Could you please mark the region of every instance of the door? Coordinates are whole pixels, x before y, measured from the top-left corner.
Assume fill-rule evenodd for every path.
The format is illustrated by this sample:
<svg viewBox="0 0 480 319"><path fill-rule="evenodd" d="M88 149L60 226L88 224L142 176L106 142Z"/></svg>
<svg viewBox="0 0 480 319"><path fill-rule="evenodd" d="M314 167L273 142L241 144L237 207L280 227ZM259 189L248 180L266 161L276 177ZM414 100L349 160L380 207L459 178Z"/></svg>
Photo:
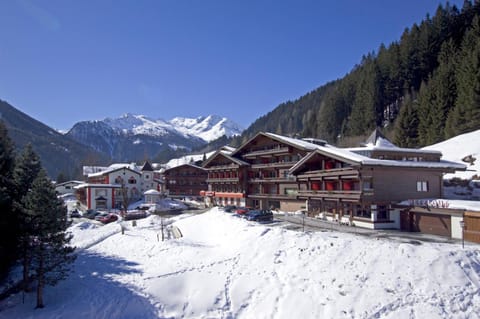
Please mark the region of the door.
<svg viewBox="0 0 480 319"><path fill-rule="evenodd" d="M414 212L412 217L412 231L416 231L428 234L430 234L451 237L451 216L447 215Z"/></svg>

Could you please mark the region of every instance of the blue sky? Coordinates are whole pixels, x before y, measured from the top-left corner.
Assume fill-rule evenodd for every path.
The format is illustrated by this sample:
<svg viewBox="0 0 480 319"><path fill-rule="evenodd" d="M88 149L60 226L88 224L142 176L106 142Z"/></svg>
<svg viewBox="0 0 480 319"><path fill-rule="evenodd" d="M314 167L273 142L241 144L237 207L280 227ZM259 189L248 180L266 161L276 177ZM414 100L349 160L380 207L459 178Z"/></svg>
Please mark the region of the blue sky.
<svg viewBox="0 0 480 319"><path fill-rule="evenodd" d="M190 0L96 0L0 0L0 98L55 129L68 129L77 121L117 117L125 113L143 114L150 117L168 120L177 116L188 117L215 114L228 117L245 127L283 102L295 99L327 82L344 76L366 54L377 49L382 42L388 44L399 39L405 28L421 21L427 14L434 15L437 6L447 2L430 0L329 0ZM463 0L449 1L461 9Z"/></svg>

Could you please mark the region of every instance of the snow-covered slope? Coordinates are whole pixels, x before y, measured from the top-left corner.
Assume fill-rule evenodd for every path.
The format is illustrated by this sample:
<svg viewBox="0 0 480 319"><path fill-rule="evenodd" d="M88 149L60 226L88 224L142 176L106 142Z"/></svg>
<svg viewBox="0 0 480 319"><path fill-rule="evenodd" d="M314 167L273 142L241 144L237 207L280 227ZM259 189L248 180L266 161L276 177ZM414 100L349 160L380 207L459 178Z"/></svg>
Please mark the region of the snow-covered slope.
<svg viewBox="0 0 480 319"><path fill-rule="evenodd" d="M444 177L447 179L454 177L458 177L464 179L469 179L476 175L480 177L480 130L479 130L463 134L439 143L423 148L426 150L434 150L442 152L443 155L442 159L467 164L467 171L463 172L458 172L454 174L448 174ZM476 159L471 165L462 160L467 158L470 156Z"/></svg>
<svg viewBox="0 0 480 319"><path fill-rule="evenodd" d="M240 134L243 130L239 125L224 117L223 118L215 115L211 115L206 117L199 117L195 119L178 117L174 118L170 122L176 129L186 134L197 136L207 141L212 141L224 135L228 137Z"/></svg>
<svg viewBox="0 0 480 319"><path fill-rule="evenodd" d="M0 318L90 318L143 319L168 318L367 318L480 318L480 252L477 245L466 243L464 250L458 243L437 243L391 239L333 232L306 232L286 230L277 223L264 225L245 221L214 209L205 214L179 219L174 223L184 236L177 240L158 241L162 226L171 222L156 216L137 221L136 228L128 224L124 236L118 223L93 227L83 222L72 228L79 255L70 278L53 287L46 287L44 296L45 308L35 310L35 292L26 294L24 304L20 292L0 302Z"/></svg>

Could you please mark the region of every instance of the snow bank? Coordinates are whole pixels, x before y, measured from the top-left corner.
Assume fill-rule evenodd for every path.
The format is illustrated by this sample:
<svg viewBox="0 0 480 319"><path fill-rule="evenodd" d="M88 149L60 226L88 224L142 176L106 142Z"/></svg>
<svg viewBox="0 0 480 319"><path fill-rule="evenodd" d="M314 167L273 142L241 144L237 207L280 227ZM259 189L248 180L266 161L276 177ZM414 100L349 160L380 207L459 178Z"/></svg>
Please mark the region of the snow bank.
<svg viewBox="0 0 480 319"><path fill-rule="evenodd" d="M123 236L117 232L82 251L75 265L77 271L55 288L47 288L45 297L46 309L34 310L33 294L28 295L24 306L19 295L0 302L0 318L258 318L480 318L480 252L477 245L467 244L464 250L457 244L425 243L418 245L384 239L374 239L352 234L332 232L300 232L287 230L279 224L256 224L213 209L206 214L178 217L173 224L181 229L183 237L177 240L158 242L161 220L157 215L138 221L138 227L130 227ZM104 234L108 231L107 226L98 228L79 226L74 232L78 242L85 232L96 238L95 231Z"/></svg>

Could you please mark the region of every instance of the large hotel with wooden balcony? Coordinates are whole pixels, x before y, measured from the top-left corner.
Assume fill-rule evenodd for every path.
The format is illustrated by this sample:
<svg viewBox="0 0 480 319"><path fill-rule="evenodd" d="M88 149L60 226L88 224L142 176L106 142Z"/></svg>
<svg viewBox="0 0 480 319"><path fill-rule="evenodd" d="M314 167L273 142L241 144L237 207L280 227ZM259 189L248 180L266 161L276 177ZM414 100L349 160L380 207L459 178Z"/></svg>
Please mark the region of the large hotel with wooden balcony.
<svg viewBox="0 0 480 319"><path fill-rule="evenodd" d="M269 133L260 133L232 152L218 151L205 162L203 166L208 172L208 189L201 193L209 204L220 205L243 205L265 209L278 209L282 211L293 211L304 208L310 216L376 229L385 228L400 229L400 209L394 205L405 199L442 198L442 180L443 174L465 169L464 165L441 160L441 152L399 148L392 144L376 130L362 147L345 149L332 146L323 141L314 139L296 139Z"/></svg>
<svg viewBox="0 0 480 319"><path fill-rule="evenodd" d="M379 132L375 131L363 147L343 149L324 144L297 163L291 168L290 173L295 176L299 187L297 199L306 200L309 215L339 222L375 229L389 228L400 229L401 209L394 204L407 199L442 198L443 174L465 169L464 165L440 160L442 155L439 151L431 151L401 148L397 147L384 138Z"/></svg>

